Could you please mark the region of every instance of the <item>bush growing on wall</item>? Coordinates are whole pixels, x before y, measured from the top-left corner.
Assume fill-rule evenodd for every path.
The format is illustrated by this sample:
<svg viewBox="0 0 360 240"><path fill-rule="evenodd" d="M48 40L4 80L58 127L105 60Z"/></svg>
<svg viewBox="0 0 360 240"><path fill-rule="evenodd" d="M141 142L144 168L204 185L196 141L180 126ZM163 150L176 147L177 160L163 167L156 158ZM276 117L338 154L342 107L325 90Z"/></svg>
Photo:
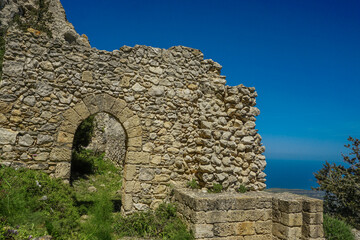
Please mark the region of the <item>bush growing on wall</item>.
<svg viewBox="0 0 360 240"><path fill-rule="evenodd" d="M315 174L319 186L317 190L325 191L324 204L324 211L328 213L344 220L357 227L360 227L360 149L360 140L355 138L349 137L350 144L344 146L351 151L348 155L342 154L344 162L350 165L347 167L340 165L326 163L322 169Z"/></svg>

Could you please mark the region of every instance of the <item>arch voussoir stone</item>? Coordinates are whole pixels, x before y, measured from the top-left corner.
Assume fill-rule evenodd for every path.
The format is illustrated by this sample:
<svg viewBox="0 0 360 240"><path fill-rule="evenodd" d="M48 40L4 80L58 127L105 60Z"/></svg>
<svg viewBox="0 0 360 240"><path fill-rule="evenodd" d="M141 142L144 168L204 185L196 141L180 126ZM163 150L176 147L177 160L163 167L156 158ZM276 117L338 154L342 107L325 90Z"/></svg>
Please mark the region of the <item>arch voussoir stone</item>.
<svg viewBox="0 0 360 240"><path fill-rule="evenodd" d="M126 120L123 124L126 129L135 128L133 127L138 127L140 124L140 120L138 116L137 115L133 115L133 116Z"/></svg>
<svg viewBox="0 0 360 240"><path fill-rule="evenodd" d="M83 120L77 113L74 109L70 108L71 109L66 110L63 115L64 119L70 122L71 124L76 126L80 124L82 121Z"/></svg>
<svg viewBox="0 0 360 240"><path fill-rule="evenodd" d="M90 116L90 113L88 109L82 100L81 102L75 105L74 108L74 109L77 113L83 120Z"/></svg>

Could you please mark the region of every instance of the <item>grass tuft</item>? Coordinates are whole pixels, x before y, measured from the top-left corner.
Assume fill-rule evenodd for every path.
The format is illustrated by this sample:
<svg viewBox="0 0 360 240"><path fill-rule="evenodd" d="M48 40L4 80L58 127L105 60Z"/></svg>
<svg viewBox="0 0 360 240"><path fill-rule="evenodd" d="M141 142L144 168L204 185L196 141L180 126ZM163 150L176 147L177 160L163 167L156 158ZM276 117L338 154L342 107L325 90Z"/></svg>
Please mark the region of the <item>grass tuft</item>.
<svg viewBox="0 0 360 240"><path fill-rule="evenodd" d="M351 231L351 226L344 222L329 215L325 214L324 216L324 220L323 225L326 239L329 240L353 240L355 239L353 234Z"/></svg>

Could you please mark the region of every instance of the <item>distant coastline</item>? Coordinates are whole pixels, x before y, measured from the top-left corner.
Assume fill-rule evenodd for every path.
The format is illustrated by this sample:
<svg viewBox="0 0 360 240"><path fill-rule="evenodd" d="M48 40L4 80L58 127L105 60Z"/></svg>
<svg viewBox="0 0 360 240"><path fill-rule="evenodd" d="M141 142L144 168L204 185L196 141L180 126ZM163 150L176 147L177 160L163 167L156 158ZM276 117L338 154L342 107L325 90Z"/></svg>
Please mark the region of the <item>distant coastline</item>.
<svg viewBox="0 0 360 240"><path fill-rule="evenodd" d="M276 188L271 188L263 190L267 192L277 193L281 193L286 192L295 194L302 195L306 196L323 200L325 193L322 191L308 190L298 189L294 189Z"/></svg>

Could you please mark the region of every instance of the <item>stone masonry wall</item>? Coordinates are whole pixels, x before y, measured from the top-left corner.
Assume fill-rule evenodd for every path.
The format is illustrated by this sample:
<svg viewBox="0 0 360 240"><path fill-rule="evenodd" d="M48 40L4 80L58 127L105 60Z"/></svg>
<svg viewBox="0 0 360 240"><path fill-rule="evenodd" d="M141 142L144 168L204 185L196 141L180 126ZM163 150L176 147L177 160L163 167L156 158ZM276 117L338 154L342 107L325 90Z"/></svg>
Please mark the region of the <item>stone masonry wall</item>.
<svg viewBox="0 0 360 240"><path fill-rule="evenodd" d="M324 240L323 225L323 206L321 200L286 193L278 194L263 192L249 192L244 194L236 193L224 193L220 194L204 193L191 190L178 189L174 191L173 199L178 207L178 211L189 227L194 233L196 239L206 240L316 240Z"/></svg>
<svg viewBox="0 0 360 240"><path fill-rule="evenodd" d="M220 75L221 65L211 60L204 60L202 53L198 50L180 46L164 49L141 46L130 47L124 46L112 52L103 51L48 36L30 29L26 33L10 27L6 37L6 50L3 66L3 76L0 85L0 153L1 163L6 165L23 166L48 172L51 176L68 179L70 175L72 141L75 132L80 123L90 115L104 112L113 116L124 128L126 139L126 156L124 166L123 205L124 211L142 210L155 207L162 201L168 198L170 185L183 186L191 179L196 178L202 187L210 187L215 183L221 183L226 190L232 191L242 184L253 190L261 190L265 188L265 158L262 154L265 150L261 143L261 138L255 129L255 118L260 112L255 106L257 95L254 88L249 88L242 85L231 87L225 85L225 77Z"/></svg>

